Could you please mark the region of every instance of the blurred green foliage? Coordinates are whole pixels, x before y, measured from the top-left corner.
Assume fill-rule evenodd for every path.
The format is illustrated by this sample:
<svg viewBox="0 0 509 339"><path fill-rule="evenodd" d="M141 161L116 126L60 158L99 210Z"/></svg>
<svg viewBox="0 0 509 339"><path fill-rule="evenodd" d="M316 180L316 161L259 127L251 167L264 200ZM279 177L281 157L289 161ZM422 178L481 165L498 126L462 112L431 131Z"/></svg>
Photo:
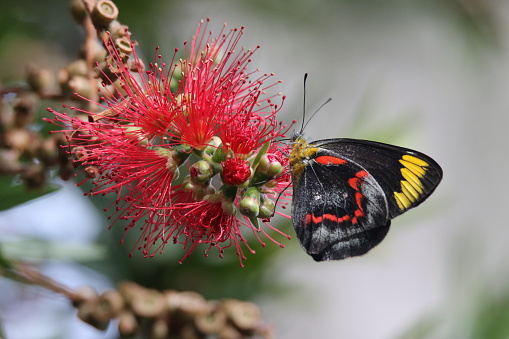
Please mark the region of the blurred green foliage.
<svg viewBox="0 0 509 339"><path fill-rule="evenodd" d="M29 201L43 196L47 194L58 190L59 186L55 184L49 183L41 190L27 190L24 184L17 181L17 175L0 175L0 211L3 211Z"/></svg>

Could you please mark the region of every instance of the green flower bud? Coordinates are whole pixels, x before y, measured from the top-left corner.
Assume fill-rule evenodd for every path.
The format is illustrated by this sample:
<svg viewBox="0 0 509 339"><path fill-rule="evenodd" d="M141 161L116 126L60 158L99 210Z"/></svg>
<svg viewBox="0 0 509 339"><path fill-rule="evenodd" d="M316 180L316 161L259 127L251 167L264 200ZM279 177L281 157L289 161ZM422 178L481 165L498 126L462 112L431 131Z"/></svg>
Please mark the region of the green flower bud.
<svg viewBox="0 0 509 339"><path fill-rule="evenodd" d="M270 164L269 168L267 171L268 176L271 177L275 177L280 174L283 170L284 169L282 165L279 161L272 161Z"/></svg>
<svg viewBox="0 0 509 339"><path fill-rule="evenodd" d="M202 184L208 182L214 174L214 171L212 167L209 162L202 160L200 160L191 166L190 170L191 180L193 183L197 183Z"/></svg>
<svg viewBox="0 0 509 339"><path fill-rule="evenodd" d="M268 172L270 166L270 162L269 158L266 154L262 156L261 156L260 160L256 169L256 172Z"/></svg>
<svg viewBox="0 0 509 339"><path fill-rule="evenodd" d="M260 200L260 191L255 187L250 187L244 191L243 197L247 197Z"/></svg>
<svg viewBox="0 0 509 339"><path fill-rule="evenodd" d="M181 190L185 191L186 192L191 192L194 190L195 186L191 181L190 177L189 175L185 177L183 182L181 186Z"/></svg>
<svg viewBox="0 0 509 339"><path fill-rule="evenodd" d="M246 197L241 200L239 207L241 215L242 214L248 217L254 217L258 216L260 209L260 207L258 199L248 198L250 197Z"/></svg>
<svg viewBox="0 0 509 339"><path fill-rule="evenodd" d="M262 198L262 203L260 204L260 208L258 216L258 218L271 218L275 210L275 202L269 198L265 196L266 197Z"/></svg>
<svg viewBox="0 0 509 339"><path fill-rule="evenodd" d="M241 200L239 206L240 213L250 218L258 216L260 209L260 194L259 190L255 187L251 187L246 190L243 198Z"/></svg>

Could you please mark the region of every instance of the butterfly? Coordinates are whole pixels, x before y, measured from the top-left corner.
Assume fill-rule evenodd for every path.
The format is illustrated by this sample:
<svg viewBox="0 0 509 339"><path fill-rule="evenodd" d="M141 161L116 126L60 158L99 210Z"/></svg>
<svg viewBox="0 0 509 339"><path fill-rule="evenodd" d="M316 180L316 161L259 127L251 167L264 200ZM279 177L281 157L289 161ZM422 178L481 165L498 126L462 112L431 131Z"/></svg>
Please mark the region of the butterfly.
<svg viewBox="0 0 509 339"><path fill-rule="evenodd" d="M392 219L425 201L433 192L442 179L443 173L438 163L425 154L409 149L379 142L344 138L320 140L308 143L299 132L293 136L293 147L289 159L293 186L292 219L297 236L303 248L315 261L336 260L362 255L380 243L388 233Z"/></svg>

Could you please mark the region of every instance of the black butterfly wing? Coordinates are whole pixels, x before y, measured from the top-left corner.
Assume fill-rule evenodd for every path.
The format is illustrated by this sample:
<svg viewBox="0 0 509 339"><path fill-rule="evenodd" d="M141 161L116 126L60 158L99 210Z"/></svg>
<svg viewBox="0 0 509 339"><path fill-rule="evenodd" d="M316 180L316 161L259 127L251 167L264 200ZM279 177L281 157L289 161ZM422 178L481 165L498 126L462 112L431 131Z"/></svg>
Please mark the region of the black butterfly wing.
<svg viewBox="0 0 509 339"><path fill-rule="evenodd" d="M316 261L329 260L337 260L364 254L383 240L389 229L391 219L423 201L432 193L442 176L442 172L438 164L424 154L400 147L370 141L347 139L330 139L307 144L292 156L294 165L292 169L294 188L292 207L292 219L301 245Z"/></svg>

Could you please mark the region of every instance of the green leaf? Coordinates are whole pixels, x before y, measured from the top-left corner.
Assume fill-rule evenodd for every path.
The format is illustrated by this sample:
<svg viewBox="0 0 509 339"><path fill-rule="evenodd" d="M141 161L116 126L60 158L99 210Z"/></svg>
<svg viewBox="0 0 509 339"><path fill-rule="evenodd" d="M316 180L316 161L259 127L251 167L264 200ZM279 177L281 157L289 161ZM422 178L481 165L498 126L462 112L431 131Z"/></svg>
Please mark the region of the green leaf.
<svg viewBox="0 0 509 339"><path fill-rule="evenodd" d="M60 188L60 186L55 184L47 184L43 189L28 191L25 186L21 183L16 183L16 175L2 175L0 178L0 211L6 210L21 204L40 197L53 192Z"/></svg>

